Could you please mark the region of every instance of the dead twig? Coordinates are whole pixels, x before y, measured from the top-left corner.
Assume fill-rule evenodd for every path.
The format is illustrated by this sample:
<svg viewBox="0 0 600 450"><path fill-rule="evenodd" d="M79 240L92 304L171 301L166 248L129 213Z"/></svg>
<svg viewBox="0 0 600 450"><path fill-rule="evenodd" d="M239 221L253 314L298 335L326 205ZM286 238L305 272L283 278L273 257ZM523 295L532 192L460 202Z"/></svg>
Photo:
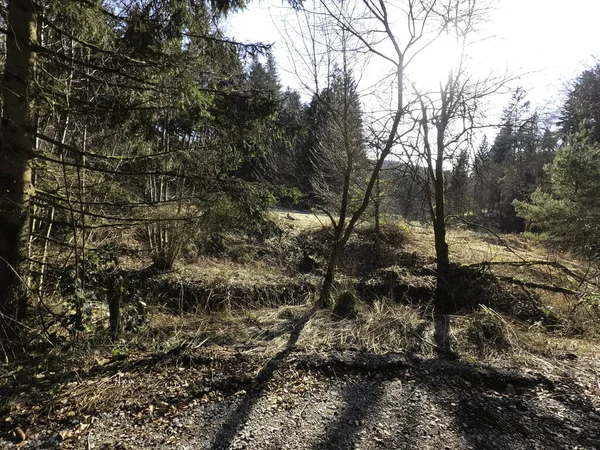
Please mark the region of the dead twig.
<svg viewBox="0 0 600 450"><path fill-rule="evenodd" d="M528 261L525 260L521 261L485 261L487 262L469 264L468 267L477 267L484 266L501 265L515 267L529 267L537 265L540 265L552 267L561 271L572 278L576 280L580 283L580 287L586 283L596 286L596 284L586 279L587 275L579 275L567 267L560 263L555 261L548 261L538 260Z"/></svg>
<svg viewBox="0 0 600 450"><path fill-rule="evenodd" d="M458 216L454 215L448 215L445 220L446 224L452 219L458 220L464 223L469 226L481 228L496 237L502 246L504 246L508 251L512 253L520 259L525 262L527 261L513 249L500 237L498 233L495 232L489 228L483 225L471 222L468 221Z"/></svg>
<svg viewBox="0 0 600 450"><path fill-rule="evenodd" d="M508 282L515 285L527 287L565 294L579 296L583 295L583 293L569 289L556 286L539 283L531 282L518 279L513 277L496 275L496 278L499 280Z"/></svg>

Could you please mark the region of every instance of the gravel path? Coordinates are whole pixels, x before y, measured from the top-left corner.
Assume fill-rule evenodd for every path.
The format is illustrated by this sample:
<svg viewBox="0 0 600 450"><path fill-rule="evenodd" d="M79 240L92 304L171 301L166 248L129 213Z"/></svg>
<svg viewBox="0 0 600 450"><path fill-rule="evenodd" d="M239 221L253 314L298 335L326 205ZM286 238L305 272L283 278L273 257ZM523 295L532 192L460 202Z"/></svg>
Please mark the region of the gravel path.
<svg viewBox="0 0 600 450"><path fill-rule="evenodd" d="M349 351L309 355L284 349L272 358L224 356L217 375L206 361L216 362L215 356L197 355L193 358L177 355L176 364L164 364L152 371L118 369L112 379L106 372L75 381L72 391L79 385L108 379L133 386L130 396L140 401L122 401L96 408L92 413L70 414L31 426L27 440L18 444L0 439L0 448L155 449L536 449L600 449L600 407L592 378L548 377L531 369L509 369L449 359L423 359L400 353L377 355ZM170 379L178 388L156 391L151 377L164 377L166 387ZM75 397L64 396L59 402L78 401Z"/></svg>

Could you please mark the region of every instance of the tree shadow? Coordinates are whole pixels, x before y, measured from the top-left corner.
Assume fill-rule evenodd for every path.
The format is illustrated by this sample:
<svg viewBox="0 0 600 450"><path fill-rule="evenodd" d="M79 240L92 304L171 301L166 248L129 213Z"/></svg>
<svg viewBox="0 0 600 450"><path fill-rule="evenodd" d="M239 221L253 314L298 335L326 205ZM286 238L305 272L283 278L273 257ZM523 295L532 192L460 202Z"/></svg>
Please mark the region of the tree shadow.
<svg viewBox="0 0 600 450"><path fill-rule="evenodd" d="M541 374L524 375L483 364L471 363L443 358L422 359L410 354L404 355L408 365L402 366L392 361L401 354L378 355L364 354L359 357L348 359L342 365L334 356L328 365L325 360L318 363L324 369L320 372L327 374L331 365L339 375L343 367L350 373L362 374L380 372L377 378L350 382L344 389L344 401L337 417L326 428L328 433L312 447L316 450L335 449L371 448L376 435L373 427L367 427L365 423L368 419L385 420L376 417L382 413L391 420L385 425L396 432L386 440L377 440L377 448L420 448L423 436L419 432L428 429L432 421L429 412L434 407L446 417L454 439L467 447L481 449L532 448L563 448L570 445L578 445L584 448L600 448L599 444L586 435L590 427L587 417L594 409L592 403L583 399L583 391L577 400L573 399L573 385L564 394L558 391L553 382ZM422 407L422 400L410 401L410 390L406 386L397 390L391 386L392 379L401 378L406 368L410 369L414 390L423 393L431 403ZM400 394L402 413L390 413L390 407L398 396L390 399L387 389ZM370 443L358 442L361 429L369 430L366 436ZM370 359L374 361L367 369L364 364Z"/></svg>
<svg viewBox="0 0 600 450"><path fill-rule="evenodd" d="M530 448L562 448L577 445L583 448L600 448L600 444L592 439L593 423L588 416L595 408L577 384L564 381L555 385L542 374L529 373L525 375L485 364L473 363L452 358L449 315L434 314L435 344L439 350L436 358L426 359L409 352L380 354L354 351L313 354L294 354L294 358L289 358L310 316L289 320L289 336L285 347L266 363L257 376L244 378L242 385L228 386L230 394L242 388L248 392L212 436L208 448L215 450L229 448L240 431L255 413L257 404L264 397L269 382L277 371L289 366L300 372L319 372L337 383L342 392L342 405L333 419L325 427L327 433L313 444L315 430L308 427L300 431L314 449L336 449L347 450L363 446L361 435L370 440L365 447L390 449L423 447L422 435L416 430L430 427L430 406L434 406L447 418L454 437L464 446L481 449ZM48 377L42 381L29 380L29 385L43 400L51 394L53 381L77 378L99 377L123 371L152 371L163 364L188 357L184 350L177 348L161 355L155 355L124 367L125 359L116 359L111 363L84 374L64 373L58 378ZM396 432L386 441L373 443L374 431L366 426L371 419L390 412L391 406L403 406L390 415L388 425ZM410 400L412 388L426 395L429 404ZM190 359L189 364L204 364L204 359ZM176 399L170 403L179 410L180 402ZM293 442L286 442L288 448L295 448ZM410 379L411 390L403 383ZM235 365L241 365L242 361L235 359Z"/></svg>
<svg viewBox="0 0 600 450"><path fill-rule="evenodd" d="M344 413L339 415L327 434L326 439L322 442L317 442L315 449L337 449L342 450L346 449L350 450L355 448L357 436L360 429L360 425L366 417L378 404L384 392L380 383L375 382L365 383L352 383L344 389ZM354 425L348 427L349 423Z"/></svg>
<svg viewBox="0 0 600 450"><path fill-rule="evenodd" d="M434 314L433 320L434 322L434 334L435 352L438 358L445 358L458 359L458 355L451 349L450 334L450 316L447 314Z"/></svg>
<svg viewBox="0 0 600 450"><path fill-rule="evenodd" d="M434 314L436 358L424 359L409 353L404 354L413 373L415 383L450 420L459 440L470 448L485 449L526 448L563 448L570 445L578 445L584 448L600 448L599 444L589 434L589 414L594 412L594 405L587 399L581 387L574 383L565 384L564 392L557 392L554 383L542 374L523 374L485 364L461 361L451 347L449 314ZM406 366L387 360L395 356L364 353L357 357L345 358L343 365L339 361L322 362L318 364L326 369L321 372L327 373L329 366L335 366L338 373L356 372L370 375L378 372L384 375L380 383L365 381L348 385L344 391L344 407L340 409L341 414L331 424L325 437L315 445L313 449L350 449L362 444L356 443L362 421L367 417L377 415L385 394L384 380L394 376L401 377ZM395 424L397 429L404 428L403 439L395 441L392 447L379 443L382 448L417 448L420 438L415 431L427 417L418 418L418 412L412 412ZM364 364L371 359L374 363ZM407 409L415 406L406 404Z"/></svg>
<svg viewBox="0 0 600 450"><path fill-rule="evenodd" d="M422 377L420 381L424 387L453 421L455 426L469 447L480 449L530 448L564 448L566 442L575 442L590 449L591 442L583 433L585 417L593 410L593 405L580 397L580 401L571 403L565 400L568 396L552 394L555 389L554 383L542 375L525 376L484 365L467 363L460 361L446 361L435 359L426 362L428 376ZM552 399L553 409L538 403L538 395L543 399ZM596 442L592 448L600 448Z"/></svg>
<svg viewBox="0 0 600 450"><path fill-rule="evenodd" d="M241 403L229 416L225 423L221 425L216 435L212 441L211 449L216 450L225 449L230 447L235 437L238 433L245 422L250 418L252 411L264 393L267 383L282 364L283 360L289 355L294 348L299 338L301 333L312 314L308 314L293 322L288 340L284 348L277 353L274 357L270 359L257 375L253 385L248 392Z"/></svg>
<svg viewBox="0 0 600 450"><path fill-rule="evenodd" d="M390 435L401 435L403 448L418 448L418 436L413 432L407 430L415 430L419 424L417 420L421 410L421 405L417 402L407 401L406 405L402 405L403 430L378 423L379 421L378 415L381 411L383 400L390 382L389 377L383 376L372 380L355 382L347 386L344 390L344 400L340 413L332 424L327 427L328 431L323 440L316 442L313 448L317 450L335 449L346 450L368 447L370 443L374 442L382 448L386 448L386 440L393 442ZM388 427L393 431L386 436L380 433ZM397 449L397 440L393 445ZM406 401L410 394L405 396Z"/></svg>
<svg viewBox="0 0 600 450"><path fill-rule="evenodd" d="M469 445L479 449L496 449L513 448L516 438L521 442L528 442L548 448L558 448L563 445L565 436L580 442L579 430L565 420L535 406L534 390L538 388L548 391L554 391L554 384L548 379L541 375L529 377L501 370L488 365L458 361L459 355L451 349L450 328L450 317L443 308L436 307L434 315L434 335L436 358L428 361L427 365L438 367L445 364L452 369L445 372L458 374L465 384L466 389L451 386L430 376L421 377L421 383L437 402L454 420L457 427ZM593 406L581 398L575 405L569 405L562 401L562 407L573 417L582 417L581 411L593 412Z"/></svg>

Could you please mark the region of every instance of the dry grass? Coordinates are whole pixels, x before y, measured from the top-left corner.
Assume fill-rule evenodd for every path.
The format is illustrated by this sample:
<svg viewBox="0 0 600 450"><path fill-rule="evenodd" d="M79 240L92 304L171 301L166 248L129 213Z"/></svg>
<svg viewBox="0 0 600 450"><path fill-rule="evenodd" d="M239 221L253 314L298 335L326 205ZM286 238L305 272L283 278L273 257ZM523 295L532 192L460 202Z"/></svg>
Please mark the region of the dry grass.
<svg viewBox="0 0 600 450"><path fill-rule="evenodd" d="M67 353L57 347L51 351L66 366L86 365L119 352L146 351L165 351L182 346L218 345L237 348L243 351L273 353L286 344L294 323L311 312L310 299L321 281L319 273L304 275L297 274L290 255L297 238L307 233L321 233L327 218L309 213L279 212L277 221L284 230L283 236L261 244L260 250L267 256L257 256L257 247L247 251L254 256L243 262L225 258L205 258L195 263L180 266L177 271L162 276L173 288L173 292L161 294L151 307L148 323L136 334L125 334L123 342L113 345L105 332L99 332L85 340L72 344ZM462 356L482 359L521 354L551 355L556 352L587 351L596 347L591 342L600 335L599 307L593 305L594 296L579 298L530 288L531 299L553 320L550 324L543 321L526 323L515 318L509 311L489 302L471 312L451 316L449 336L451 347ZM436 349L434 319L428 316L427 299L398 298L393 302L385 298L390 293L378 293L370 303L359 302L357 318L335 320L329 311L320 311L312 315L301 332L297 346L308 351L352 348L377 353L406 350L424 355L433 355ZM558 262L585 276L587 268L584 262L564 253L550 252L538 242L522 236L502 236L503 244L491 234L453 227L448 234L451 259L460 264L529 260ZM429 226L388 221L386 227L399 230L402 239L395 250L409 256L399 270L402 283L433 293L432 280L416 269L434 257L433 234ZM576 281L551 266L520 267L493 265L492 273L550 284L559 284L576 290L593 291L594 285ZM230 306L208 313L182 314L186 309L163 308L165 304L181 301L187 288L199 294L191 300L219 298L219 305ZM359 231L355 249L365 251L370 228L365 224ZM339 276L350 290L357 282L356 273ZM312 291L300 291L299 280L312 285ZM522 288L506 285L507 295ZM287 289L284 303L276 294ZM346 266L358 267L354 260ZM589 270L587 277L596 281ZM352 258L363 259L358 253Z"/></svg>
<svg viewBox="0 0 600 450"><path fill-rule="evenodd" d="M340 265L339 288L354 290L363 269L372 270L364 278L377 277L413 288L391 301L389 290L357 303L356 317L348 319L335 318L329 310L314 311L311 300L321 280L319 271L302 275L297 272L298 239L312 235L311 245L318 249L326 218L311 214L283 211L277 219L283 235L261 243L231 241L233 251L221 258L205 258L193 264L180 265L177 271L157 277L168 284L148 289L155 298L148 308L148 322L136 333L126 332L119 342L113 343L104 329L47 350L27 372L36 380L40 374L76 374L70 382L59 381L48 389L51 399L43 414L53 407L55 416L67 418L68 410L92 411L100 405L121 402L133 406L155 401L149 397L158 391L182 395L190 390L187 381L177 375L184 356L200 349L214 352L216 365L228 360L256 359L258 366L291 345L299 352L324 352L336 350L356 350L378 354L407 351L425 357L437 357L436 319L427 305L435 288L435 277L429 268L421 269L435 257L433 234L430 227L389 221L387 226L398 231L393 248L385 258L400 258L388 266L378 268L368 260L372 247L369 227L365 225L359 229L346 263ZM578 376L588 384L597 383L594 370L583 371L584 362L600 354L600 296L595 294L598 276L585 262L568 254L549 250L535 240L522 236L502 236L503 244L493 235L453 227L448 234L451 260L459 264L475 264L483 262L538 261L559 262L588 281L577 280L555 267L541 264L532 266L494 265L484 268L481 278L458 277L457 289L464 292L472 288L473 297L489 296L488 301L474 301L471 309L450 316L446 337L451 350L467 361L506 361L546 374ZM579 297L529 288L526 295L550 320L520 320L499 302L490 301L501 295L510 304L524 289L493 279L492 274L552 285L560 285L586 294ZM187 288L193 301L221 296L218 303L230 306L192 314L166 307L170 302L182 300ZM188 363L197 380L212 374L212 359L210 366ZM20 368L8 366L0 370L0 379L7 380L20 376ZM575 354L579 360L576 369L565 358ZM79 379L85 372L100 375ZM310 283L314 291L301 289ZM417 292L424 292L423 298L417 298ZM4 400L10 409L11 398Z"/></svg>
<svg viewBox="0 0 600 450"><path fill-rule="evenodd" d="M303 212L291 210L281 210L274 213L274 220L283 230L302 231L317 231L331 226L330 219L326 216L327 215L309 212Z"/></svg>
<svg viewBox="0 0 600 450"><path fill-rule="evenodd" d="M65 418L73 411L89 413L112 403L135 409L151 404L158 408L165 402L156 400L157 391L164 397L186 398L191 388L188 380L211 377L231 362L242 366L240 376L255 372L284 349L293 345L298 352L316 353L337 350L355 350L379 354L390 352L407 351L426 357L436 357L435 318L425 316L421 309L380 299L369 306L360 304L357 318L350 320L336 320L329 311L314 311L308 306L293 306L245 311L179 316L155 310L141 333L125 336L121 344L101 346L82 341L61 354L62 374L75 373L75 378L63 377L48 391L49 398L35 414L52 414L56 419ZM600 352L600 344L591 340L560 337L518 321L487 307L482 307L471 315L451 315L448 336L451 349L465 361L492 362L496 364L518 364L525 369L559 377L576 376L590 385L594 383L595 369L585 366L586 357L590 359ZM580 358L577 367L561 357L574 353ZM41 374L59 373L59 367L45 368L38 366ZM194 362L195 354L211 358L208 364ZM217 389L209 393L205 400L220 395ZM297 341L291 339L295 329L300 331ZM13 409L7 398L4 407Z"/></svg>
<svg viewBox="0 0 600 450"><path fill-rule="evenodd" d="M356 319L336 319L329 310L314 311L308 306L291 306L230 313L214 313L210 315L175 317L161 314L154 316L142 334L130 341L129 346L144 342L154 342L153 348L165 351L178 347L193 348L215 345L234 348L243 353L274 355L288 344L291 332L304 317L309 319L302 328L295 346L299 351L314 352L337 350L357 350L380 354L392 351L407 351L427 357L435 356L437 348L433 317L426 316L422 309L381 299L368 306L360 303ZM482 305L477 311L467 315L450 315L449 340L451 349L463 358L482 361L505 358L550 357L567 353L591 355L600 350L600 345L595 340L580 338L575 339L548 332L541 327L530 325Z"/></svg>
<svg viewBox="0 0 600 450"><path fill-rule="evenodd" d="M447 231L447 237L451 260L461 264L470 264L485 261L494 261L547 260L555 261L585 272L587 266L585 262L569 252L561 251L547 247L542 243L524 235L506 234L499 235L501 241L494 235L484 230L475 231L460 227L450 227ZM407 251L413 251L422 256L435 257L433 227L416 223L406 224L399 222L399 226L407 230Z"/></svg>
<svg viewBox="0 0 600 450"><path fill-rule="evenodd" d="M419 310L403 305L393 304L382 300L376 302L370 307L363 306L354 320L333 320L328 311L320 311L307 323L300 337L298 345L308 351L338 350L351 349L371 352L376 354L402 350L419 351L425 343L421 334L427 326Z"/></svg>
<svg viewBox="0 0 600 450"><path fill-rule="evenodd" d="M295 345L298 349L309 352L352 349L377 353L408 350L416 352L430 352L436 344L427 341L427 331L431 326L427 318L423 318L422 313L419 309L404 305L394 304L383 299L370 306L360 304L357 319L337 319L327 310L314 311L310 306L293 306L226 313L213 313L209 315L189 315L178 317L155 313L142 333L129 342L129 346L153 342L153 348L165 351L179 347L194 348L200 345L218 345L236 348L243 352L254 353L259 352L272 355L287 345L291 331L304 317L310 317L302 329Z"/></svg>
<svg viewBox="0 0 600 450"><path fill-rule="evenodd" d="M596 309L569 296L537 290L531 290L530 294L545 314L552 318L552 326L542 322L524 323L492 306L482 306L469 315L451 317L450 341L459 353L475 358L493 358L505 354L525 352L545 353L539 336L546 336L548 341L562 337L576 337L581 340L596 338L600 333L600 322ZM385 299L379 299L370 305L360 304L358 317L353 320L332 320L328 311L318 312L306 324L298 342L299 346L308 350L354 348L378 353L393 350L408 350L431 355L435 349L432 318L424 316L423 307L389 302ZM306 313L304 305L279 309L257 309L213 315L210 320L197 322L189 316L182 317L180 325L171 327L174 335L166 348L186 339L196 343L208 338L212 342L273 349L284 343L291 323L289 318ZM467 264L529 260L559 262L575 272L583 274L584 263L567 254L547 251L540 243L523 236L501 236L502 242L489 233L472 231L462 228L451 228L448 233L451 257L456 263ZM281 267L259 259L244 263L207 259L179 271L178 277L189 280L200 278L219 281L228 285L256 286L292 282L295 276L283 272ZM398 221L386 226L398 228L407 239L402 243L405 254L418 255L413 264L434 257L433 234L430 227ZM577 289L577 282L550 266L513 267L500 264L491 268L493 273L542 283L555 284ZM287 234L321 233L327 218L307 213L282 211L278 218L280 226L288 228ZM314 275L314 283L318 286L319 279ZM191 332L187 322L193 323ZM165 337L170 333L163 331Z"/></svg>

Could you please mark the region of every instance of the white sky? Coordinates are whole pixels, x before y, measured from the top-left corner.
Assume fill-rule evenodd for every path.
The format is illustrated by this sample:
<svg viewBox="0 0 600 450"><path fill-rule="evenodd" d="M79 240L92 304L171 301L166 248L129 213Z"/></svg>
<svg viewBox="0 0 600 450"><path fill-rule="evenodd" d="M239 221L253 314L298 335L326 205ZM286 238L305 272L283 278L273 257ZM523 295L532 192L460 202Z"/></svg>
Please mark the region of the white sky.
<svg viewBox="0 0 600 450"><path fill-rule="evenodd" d="M585 68L593 63L595 55L600 57L600 0L501 0L497 0L495 8L490 14L490 22L486 24L482 35L488 37L478 58L481 65L502 72L508 71L514 74L522 74L516 84L525 87L529 93L528 98L537 106L555 105L560 103L560 92L564 83L574 78ZM283 85L299 89L292 74L288 73L291 67L283 39L273 21L290 8L284 0L254 0L247 11L231 16L227 30L229 35L242 41L274 43L274 54L280 70L280 77ZM503 99L499 109L507 102Z"/></svg>

